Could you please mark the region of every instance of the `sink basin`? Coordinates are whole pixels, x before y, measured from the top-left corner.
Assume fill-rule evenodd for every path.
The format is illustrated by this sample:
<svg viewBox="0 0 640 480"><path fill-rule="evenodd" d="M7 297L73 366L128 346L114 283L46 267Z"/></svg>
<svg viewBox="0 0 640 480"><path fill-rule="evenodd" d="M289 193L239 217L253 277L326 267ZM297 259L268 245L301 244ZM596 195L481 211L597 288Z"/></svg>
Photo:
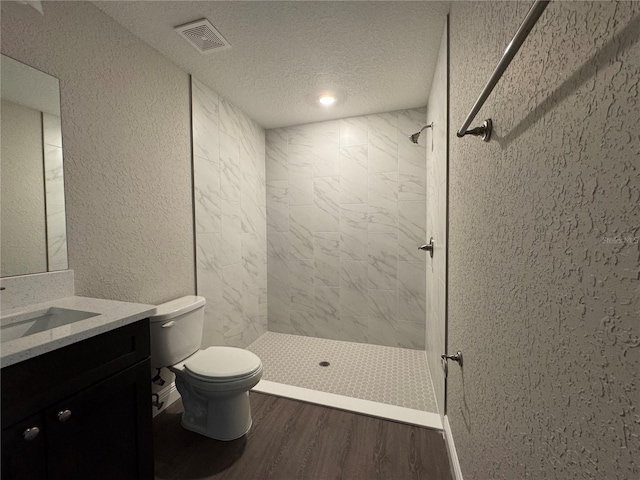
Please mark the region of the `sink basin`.
<svg viewBox="0 0 640 480"><path fill-rule="evenodd" d="M3 343L73 323L99 315L98 313L54 307L46 309L27 313L14 315L2 318L0 326L0 341Z"/></svg>

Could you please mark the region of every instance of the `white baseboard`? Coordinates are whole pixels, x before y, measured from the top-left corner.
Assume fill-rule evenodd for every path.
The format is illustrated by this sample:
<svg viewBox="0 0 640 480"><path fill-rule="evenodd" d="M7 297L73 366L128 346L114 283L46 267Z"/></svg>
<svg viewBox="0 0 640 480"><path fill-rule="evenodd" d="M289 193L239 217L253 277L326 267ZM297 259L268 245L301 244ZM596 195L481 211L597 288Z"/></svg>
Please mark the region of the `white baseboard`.
<svg viewBox="0 0 640 480"><path fill-rule="evenodd" d="M462 473L452 433L448 417L446 414L443 422L445 437L450 459L453 469L455 477L455 480L463 480Z"/></svg>
<svg viewBox="0 0 640 480"><path fill-rule="evenodd" d="M252 390L257 392L299 400L305 402L334 408L395 421L439 430L443 429L441 418L437 413L433 413L360 399L288 385L265 380L261 380Z"/></svg>
<svg viewBox="0 0 640 480"><path fill-rule="evenodd" d="M152 408L154 418L156 416L163 411L170 405L179 399L180 395L174 381L165 387L161 391L156 392L159 396L159 401L163 403L161 408L157 409L154 405Z"/></svg>

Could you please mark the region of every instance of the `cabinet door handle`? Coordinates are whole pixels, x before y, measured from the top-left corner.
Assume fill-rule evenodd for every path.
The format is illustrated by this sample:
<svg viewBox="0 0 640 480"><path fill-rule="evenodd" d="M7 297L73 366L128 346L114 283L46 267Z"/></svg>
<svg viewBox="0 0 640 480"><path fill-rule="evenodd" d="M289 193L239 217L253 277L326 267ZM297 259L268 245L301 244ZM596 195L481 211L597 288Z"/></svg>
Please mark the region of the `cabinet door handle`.
<svg viewBox="0 0 640 480"><path fill-rule="evenodd" d="M25 441L31 441L35 439L39 434L40 430L38 427L30 427L32 428L27 428L23 433L23 437Z"/></svg>
<svg viewBox="0 0 640 480"><path fill-rule="evenodd" d="M66 409L59 412L58 411L57 417L59 422L65 422L69 419L71 415L71 411L67 409Z"/></svg>

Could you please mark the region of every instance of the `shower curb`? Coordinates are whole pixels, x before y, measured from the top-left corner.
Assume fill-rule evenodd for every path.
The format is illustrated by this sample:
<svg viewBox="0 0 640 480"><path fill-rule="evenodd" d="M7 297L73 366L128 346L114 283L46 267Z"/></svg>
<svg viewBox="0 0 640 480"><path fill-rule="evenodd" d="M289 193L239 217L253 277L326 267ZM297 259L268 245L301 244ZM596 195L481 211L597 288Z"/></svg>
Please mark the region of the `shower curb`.
<svg viewBox="0 0 640 480"><path fill-rule="evenodd" d="M262 380L251 390L256 392L293 399L305 402L334 408L370 416L437 430L444 430L440 415L434 413L360 399L283 384L266 380Z"/></svg>

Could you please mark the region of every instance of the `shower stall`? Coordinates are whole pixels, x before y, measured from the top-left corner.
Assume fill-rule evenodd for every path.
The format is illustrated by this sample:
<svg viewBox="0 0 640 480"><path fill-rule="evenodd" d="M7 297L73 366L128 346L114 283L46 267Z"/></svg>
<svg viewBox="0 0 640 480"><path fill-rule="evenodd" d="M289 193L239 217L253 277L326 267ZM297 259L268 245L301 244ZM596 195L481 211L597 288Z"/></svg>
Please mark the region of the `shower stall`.
<svg viewBox="0 0 640 480"><path fill-rule="evenodd" d="M425 349L426 274L426 254L418 249L426 237L426 154L424 145L410 143L407 135L426 123L426 108L321 122L266 131L267 253L269 330L275 332L420 350Z"/></svg>
<svg viewBox="0 0 640 480"><path fill-rule="evenodd" d="M267 256L268 294L268 333L248 347L265 361L265 380L437 413L431 379L425 357L426 265L429 256L418 248L426 239L426 143L412 143L408 136L427 122L426 107L289 127L266 131Z"/></svg>
<svg viewBox="0 0 640 480"><path fill-rule="evenodd" d="M194 192L198 294L206 298L204 345L230 345L250 349L261 357L264 367L263 380L255 390L347 408L386 416L385 409L407 409L393 418L438 428L445 384L438 356L444 352L444 268L446 257L446 129L446 31L428 110L424 107L265 130L194 77L192 81ZM419 247L434 238L433 258ZM433 213L440 212L445 221L436 220ZM430 201L432 218L428 221L427 206ZM444 165L436 165L436 158L444 158Z"/></svg>

